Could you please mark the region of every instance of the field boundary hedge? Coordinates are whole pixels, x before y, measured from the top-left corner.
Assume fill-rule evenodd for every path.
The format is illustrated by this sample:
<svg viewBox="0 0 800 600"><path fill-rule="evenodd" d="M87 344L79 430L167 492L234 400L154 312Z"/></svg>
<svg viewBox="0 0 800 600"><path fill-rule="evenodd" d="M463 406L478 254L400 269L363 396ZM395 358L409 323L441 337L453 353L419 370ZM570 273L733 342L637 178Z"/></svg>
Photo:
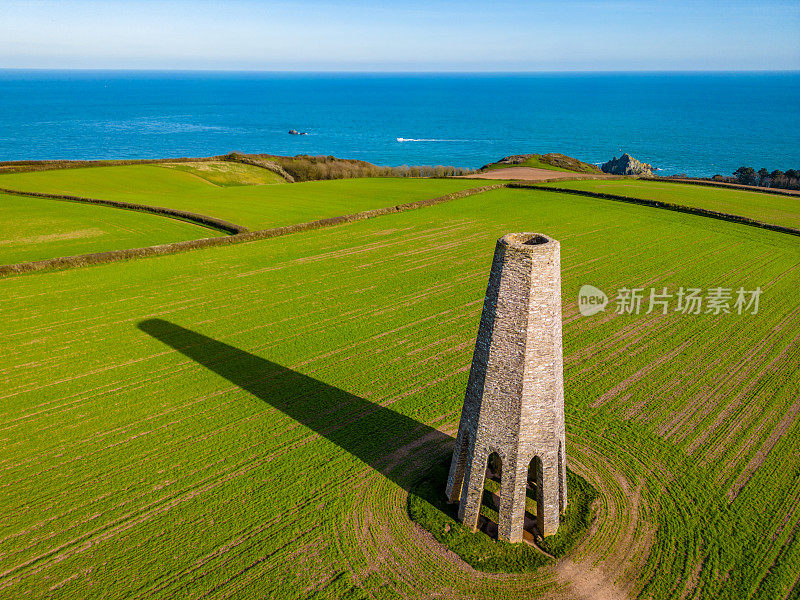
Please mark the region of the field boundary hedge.
<svg viewBox="0 0 800 600"><path fill-rule="evenodd" d="M716 219L793 235L800 236L800 230L795 228L762 222L754 219L737 215L660 201L606 193L555 187L547 187L533 184L517 183L508 183L507 187L517 189L531 189L569 194L641 205Z"/></svg>
<svg viewBox="0 0 800 600"><path fill-rule="evenodd" d="M435 198L387 207L297 224L261 230L243 232L228 236L184 241L139 248L118 250L63 257L5 265L0 265L0 277L49 270L59 270L120 261L151 256L158 256L179 253L203 248L236 244L288 235L295 233L340 225L352 222L410 210L414 210L505 187L509 184L502 183L463 190Z"/></svg>
<svg viewBox="0 0 800 600"><path fill-rule="evenodd" d="M756 186L752 186L741 184L700 180L677 178L639 178L640 180L649 181L686 184L720 188L727 189L732 189L792 197L796 198L800 201L800 191Z"/></svg>
<svg viewBox="0 0 800 600"><path fill-rule="evenodd" d="M76 196L24 191L4 188L0 188L0 193L12 195L43 198L89 204L102 205L117 208L154 214L191 222L199 225L230 234L235 234L247 232L248 228L219 219L197 213L168 208L119 201L107 200Z"/></svg>

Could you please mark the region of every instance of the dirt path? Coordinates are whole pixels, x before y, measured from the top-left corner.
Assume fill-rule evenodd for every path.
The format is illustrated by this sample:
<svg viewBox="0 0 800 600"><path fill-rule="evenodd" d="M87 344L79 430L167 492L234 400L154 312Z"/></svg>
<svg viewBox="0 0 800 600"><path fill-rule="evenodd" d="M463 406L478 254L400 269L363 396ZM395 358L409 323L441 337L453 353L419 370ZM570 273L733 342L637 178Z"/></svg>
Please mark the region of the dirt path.
<svg viewBox="0 0 800 600"><path fill-rule="evenodd" d="M568 585L559 598L570 598L574 600L629 600L629 596L622 590L613 584L606 575L597 569L590 567L584 563L577 563L567 558L558 561L556 565L556 572L560 580Z"/></svg>
<svg viewBox="0 0 800 600"><path fill-rule="evenodd" d="M529 167L507 167L488 171L483 173L479 173L458 177L459 178L501 180L541 181L570 179L609 179L620 178L620 176L607 174L585 174L544 169Z"/></svg>

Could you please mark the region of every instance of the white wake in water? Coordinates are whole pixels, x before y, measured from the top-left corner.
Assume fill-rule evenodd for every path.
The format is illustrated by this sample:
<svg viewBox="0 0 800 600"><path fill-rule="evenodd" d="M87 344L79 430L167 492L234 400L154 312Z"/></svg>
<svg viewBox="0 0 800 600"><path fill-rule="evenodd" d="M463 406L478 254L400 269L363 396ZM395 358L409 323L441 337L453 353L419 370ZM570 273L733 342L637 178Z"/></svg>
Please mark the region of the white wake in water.
<svg viewBox="0 0 800 600"><path fill-rule="evenodd" d="M407 138L397 137L396 140L398 142L455 142L467 142L471 140L447 139L423 139Z"/></svg>

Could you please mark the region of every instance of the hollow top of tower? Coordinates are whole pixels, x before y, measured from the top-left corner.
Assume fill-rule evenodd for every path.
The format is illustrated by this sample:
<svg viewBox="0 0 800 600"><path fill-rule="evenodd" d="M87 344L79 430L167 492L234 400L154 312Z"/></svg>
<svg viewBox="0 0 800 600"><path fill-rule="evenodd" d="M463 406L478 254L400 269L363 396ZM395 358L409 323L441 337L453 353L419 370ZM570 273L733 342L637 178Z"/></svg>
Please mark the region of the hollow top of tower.
<svg viewBox="0 0 800 600"><path fill-rule="evenodd" d="M509 233L502 237L499 242L516 250L525 252L534 253L550 250L550 246L557 242L553 239L541 233L524 232L522 233Z"/></svg>

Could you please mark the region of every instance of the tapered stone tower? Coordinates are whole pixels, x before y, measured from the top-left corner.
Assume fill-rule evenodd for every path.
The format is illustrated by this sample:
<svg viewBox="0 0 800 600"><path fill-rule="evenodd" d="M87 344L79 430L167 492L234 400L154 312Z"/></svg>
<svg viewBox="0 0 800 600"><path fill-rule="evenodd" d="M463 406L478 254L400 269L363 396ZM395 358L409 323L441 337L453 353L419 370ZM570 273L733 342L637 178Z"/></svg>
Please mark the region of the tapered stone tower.
<svg viewBox="0 0 800 600"><path fill-rule="evenodd" d="M561 304L560 246L557 241L538 233L511 233L497 242L470 372L464 404L446 489L450 502L460 501L459 518L468 528L477 529L489 457L493 452L498 454L502 465L500 481L498 539L514 542L523 541L526 491L537 499L536 527L542 536L557 532L560 514L566 506L566 477Z"/></svg>

